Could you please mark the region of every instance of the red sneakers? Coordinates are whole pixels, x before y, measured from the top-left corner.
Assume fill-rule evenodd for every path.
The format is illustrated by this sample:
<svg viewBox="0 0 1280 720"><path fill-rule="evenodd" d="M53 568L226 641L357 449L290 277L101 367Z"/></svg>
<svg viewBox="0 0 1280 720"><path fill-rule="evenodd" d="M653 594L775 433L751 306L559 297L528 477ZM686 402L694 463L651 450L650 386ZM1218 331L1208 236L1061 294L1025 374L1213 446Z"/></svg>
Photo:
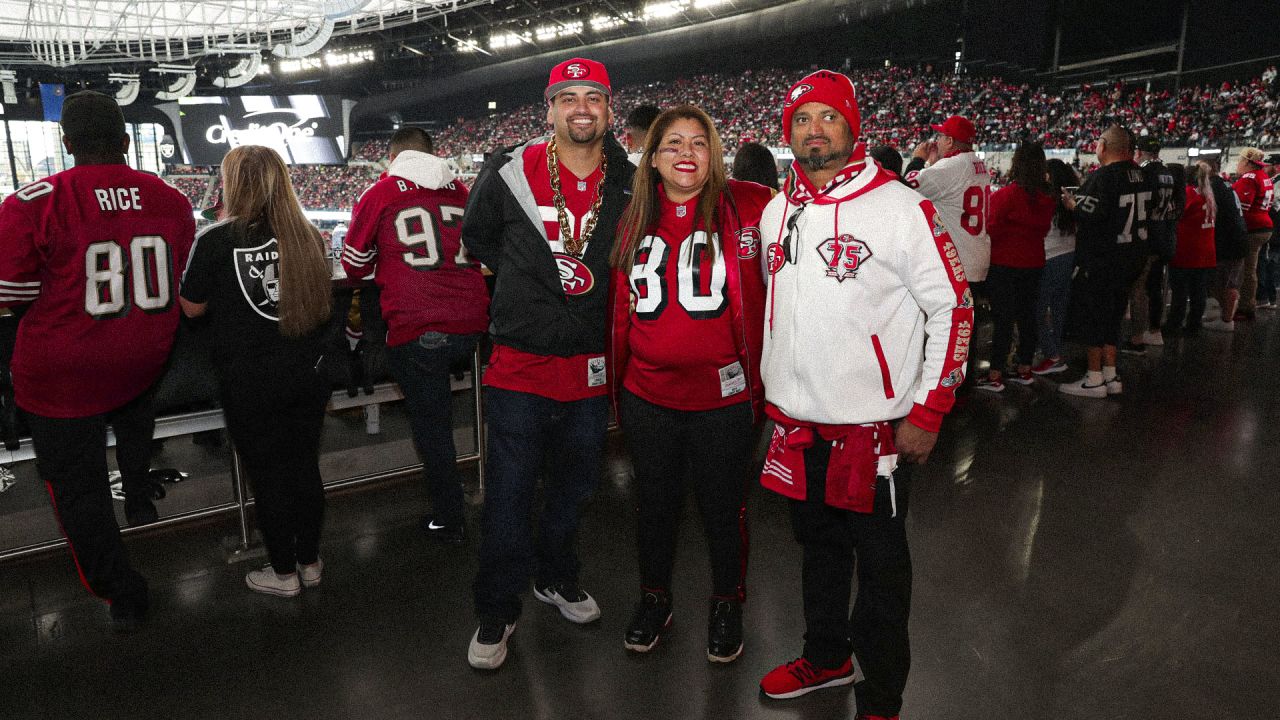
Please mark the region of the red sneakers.
<svg viewBox="0 0 1280 720"><path fill-rule="evenodd" d="M780 665L766 675L760 682L761 692L772 699L788 699L801 696L815 690L851 684L855 680L852 660L848 659L838 668L829 670L818 667L802 657L796 660Z"/></svg>

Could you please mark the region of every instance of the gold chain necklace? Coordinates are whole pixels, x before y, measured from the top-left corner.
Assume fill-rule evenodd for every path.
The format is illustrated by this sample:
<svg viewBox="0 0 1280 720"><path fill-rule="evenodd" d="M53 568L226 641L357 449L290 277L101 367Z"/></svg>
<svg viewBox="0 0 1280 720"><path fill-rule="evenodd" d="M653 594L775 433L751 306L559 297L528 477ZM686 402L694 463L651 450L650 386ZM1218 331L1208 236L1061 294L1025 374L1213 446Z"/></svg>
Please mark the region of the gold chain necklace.
<svg viewBox="0 0 1280 720"><path fill-rule="evenodd" d="M580 259L584 246L588 243L597 223L603 195L603 185L607 171L607 157L602 146L600 168L601 177L596 186L594 199L581 235L575 241L566 210L566 204L561 187L556 139L553 137L548 144L547 163L554 205L557 211L560 235L566 254Z"/></svg>

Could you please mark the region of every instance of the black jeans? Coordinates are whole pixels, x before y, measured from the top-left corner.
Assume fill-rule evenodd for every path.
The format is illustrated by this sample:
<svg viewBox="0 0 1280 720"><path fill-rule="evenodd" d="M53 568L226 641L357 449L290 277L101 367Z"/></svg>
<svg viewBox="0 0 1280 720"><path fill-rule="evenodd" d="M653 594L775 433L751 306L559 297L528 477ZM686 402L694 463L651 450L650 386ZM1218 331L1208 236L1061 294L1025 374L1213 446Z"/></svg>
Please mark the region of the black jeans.
<svg viewBox="0 0 1280 720"><path fill-rule="evenodd" d="M692 485L708 546L714 598L745 600L745 577L748 542L745 508L750 483L747 473L758 432L749 401L708 411L681 411L655 405L625 390L621 392L620 414L636 482L637 500L637 547L642 588L670 591L679 529L686 488Z"/></svg>
<svg viewBox="0 0 1280 720"><path fill-rule="evenodd" d="M1195 331L1200 328L1207 301L1208 291L1216 271L1215 268L1204 268L1188 269L1170 267L1169 274L1172 297L1167 327L1173 330L1181 329L1185 323L1186 329ZM1190 307L1189 316L1187 313L1188 303Z"/></svg>
<svg viewBox="0 0 1280 720"><path fill-rule="evenodd" d="M862 514L831 507L824 502L825 481L831 445L820 440L805 452L807 500L791 500L793 529L803 549L802 587L806 630L803 657L826 669L840 666L853 653L866 679L855 686L858 713L890 717L898 715L910 666L908 627L912 574L905 524L909 498L910 466L900 465L892 478L877 478L874 513ZM848 607L856 560L858 588L851 615Z"/></svg>
<svg viewBox="0 0 1280 720"><path fill-rule="evenodd" d="M226 424L254 492L255 515L272 566L279 575L295 572L296 565L314 563L318 557L325 502L319 463L319 446L329 388L313 357L273 357L233 363L219 373Z"/></svg>
<svg viewBox="0 0 1280 720"><path fill-rule="evenodd" d="M1003 371L1012 345L1013 327L1017 325L1019 335L1017 361L1019 365L1031 365L1038 342L1039 324L1035 315L1040 292L1041 268L1020 268L992 265L989 270L986 285L991 301L994 326L991 361L991 370Z"/></svg>
<svg viewBox="0 0 1280 720"><path fill-rule="evenodd" d="M1160 329L1162 325L1164 306L1164 289L1165 273L1167 266L1167 261L1158 256L1153 256L1146 277L1145 289L1148 301L1148 328L1153 331Z"/></svg>
<svg viewBox="0 0 1280 720"><path fill-rule="evenodd" d="M579 570L576 539L581 510L598 484L609 412L607 395L564 403L534 394L489 387L485 389L486 418L489 430L486 465L487 473L483 513L479 568L473 586L476 615L512 622L521 614L520 593L527 589L531 574L539 587L559 582L577 582ZM535 539L532 520L539 479L543 480L543 500Z"/></svg>
<svg viewBox="0 0 1280 720"><path fill-rule="evenodd" d="M391 371L404 395L415 446L423 464L423 473L434 513L439 521L450 527L463 524L463 493L460 474L457 468L452 415L453 399L450 378L451 366L474 353L477 336L427 332L414 340L388 349L388 358Z"/></svg>
<svg viewBox="0 0 1280 720"><path fill-rule="evenodd" d="M110 424L117 438L116 457L126 495L143 492L150 467L150 448L155 422L151 401L152 393L148 392L123 406L107 413L81 418L53 418L27 413L39 476L47 483L51 500L83 580L89 591L113 604L113 614L146 610L148 599L147 582L129 563L116 520L108 480L106 429Z"/></svg>

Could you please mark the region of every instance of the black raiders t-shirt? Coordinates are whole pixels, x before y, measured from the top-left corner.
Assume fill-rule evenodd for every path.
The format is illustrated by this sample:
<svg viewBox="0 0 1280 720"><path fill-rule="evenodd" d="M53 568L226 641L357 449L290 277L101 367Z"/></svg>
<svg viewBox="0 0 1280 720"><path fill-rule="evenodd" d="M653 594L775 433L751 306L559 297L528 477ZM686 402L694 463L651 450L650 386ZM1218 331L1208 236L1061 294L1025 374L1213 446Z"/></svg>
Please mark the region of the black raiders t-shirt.
<svg viewBox="0 0 1280 720"><path fill-rule="evenodd" d="M320 358L323 327L303 338L287 338L280 333L278 320L279 280L279 259L277 241L268 228L258 225L242 230L240 225L231 221L222 221L206 228L197 235L181 285L181 296L192 303L208 303L207 313L214 335L213 361L223 371L236 362L272 359L314 363Z"/></svg>

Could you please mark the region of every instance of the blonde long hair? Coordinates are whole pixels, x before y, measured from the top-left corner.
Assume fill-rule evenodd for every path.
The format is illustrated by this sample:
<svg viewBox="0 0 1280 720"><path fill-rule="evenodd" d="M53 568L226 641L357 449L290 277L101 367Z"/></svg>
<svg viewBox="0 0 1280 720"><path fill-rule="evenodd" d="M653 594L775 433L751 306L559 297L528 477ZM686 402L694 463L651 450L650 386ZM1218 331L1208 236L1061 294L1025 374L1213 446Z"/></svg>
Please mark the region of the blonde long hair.
<svg viewBox="0 0 1280 720"><path fill-rule="evenodd" d="M280 287L278 309L280 332L287 337L301 337L329 320L331 310L331 271L321 234L305 217L291 184L287 167L276 151L264 146L246 145L231 149L222 162L224 214L245 232L254 226L266 226L276 239L279 253Z"/></svg>
<svg viewBox="0 0 1280 720"><path fill-rule="evenodd" d="M1193 179L1199 193L1204 199L1206 217L1216 217L1217 212L1216 199L1214 195L1211 180L1215 171L1211 164L1202 160L1196 162Z"/></svg>
<svg viewBox="0 0 1280 720"><path fill-rule="evenodd" d="M708 137L709 164L707 181L700 194L695 214L709 238L709 259L714 260L719 250L717 207L727 185L723 146L713 121L704 111L696 106L686 104L671 108L661 113L650 126L644 150L633 179L632 198L619 223L619 241L615 244L611 258L611 265L629 274L633 264L635 253L647 231L658 224L660 213L660 197L658 189L661 178L652 163L664 135L673 123L683 119L693 120L702 126Z"/></svg>

